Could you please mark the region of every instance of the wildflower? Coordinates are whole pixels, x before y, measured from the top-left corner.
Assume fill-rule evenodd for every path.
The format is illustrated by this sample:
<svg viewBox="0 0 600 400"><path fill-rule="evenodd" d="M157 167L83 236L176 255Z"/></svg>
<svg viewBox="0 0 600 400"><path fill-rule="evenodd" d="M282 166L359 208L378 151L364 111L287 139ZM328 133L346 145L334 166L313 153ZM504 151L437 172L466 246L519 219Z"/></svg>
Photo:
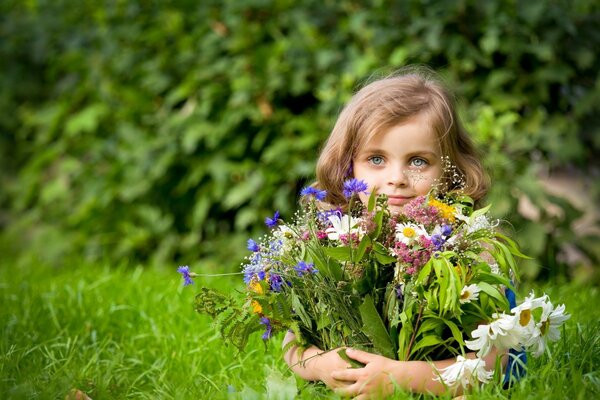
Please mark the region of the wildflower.
<svg viewBox="0 0 600 400"><path fill-rule="evenodd" d="M410 223L398 223L395 228L396 236L396 240L403 243L407 245L416 240L421 236L428 237L427 231L423 228L425 227Z"/></svg>
<svg viewBox="0 0 600 400"><path fill-rule="evenodd" d="M274 292L280 292L282 286L284 282L280 275L275 273L273 273L269 276L270 286L271 290Z"/></svg>
<svg viewBox="0 0 600 400"><path fill-rule="evenodd" d="M521 336L517 326L517 322L514 315L503 314L499 315L495 313L491 316L496 319L488 325L480 325L470 333L474 340L466 340L465 343L468 348L472 350L478 350L477 357L483 357L488 354L493 345L500 351L512 348L516 348L520 343Z"/></svg>
<svg viewBox="0 0 600 400"><path fill-rule="evenodd" d="M316 234L317 239L322 240L328 238L328 236L326 232L322 231L317 231Z"/></svg>
<svg viewBox="0 0 600 400"><path fill-rule="evenodd" d="M252 239L248 239L247 244L247 249L253 252L258 252L260 249L260 247L258 243Z"/></svg>
<svg viewBox="0 0 600 400"><path fill-rule="evenodd" d="M314 268L314 264L312 263L307 263L304 261L299 261L297 265L293 269L299 274L297 275L301 277L306 274L311 273L315 274L318 273L318 270Z"/></svg>
<svg viewBox="0 0 600 400"><path fill-rule="evenodd" d="M539 321L536 325L536 332L532 338L528 345L533 348L532 354L536 357L540 356L546 347L548 341L557 341L560 337L560 327L564 322L570 318L570 314L565 314L565 308L564 304L555 308L549 301L542 304L542 314Z"/></svg>
<svg viewBox="0 0 600 400"><path fill-rule="evenodd" d="M466 286L462 289L459 300L460 304L470 303L470 302L478 299L478 296L481 289L475 284L471 284L471 285Z"/></svg>
<svg viewBox="0 0 600 400"><path fill-rule="evenodd" d="M251 303L252 311L257 314L262 314L263 308L262 310L262 306L256 301L254 300L253 299Z"/></svg>
<svg viewBox="0 0 600 400"><path fill-rule="evenodd" d="M308 186L308 187L303 188L300 193L302 197L310 196L314 197L317 200L322 201L325 199L327 192L324 190L320 190L313 187Z"/></svg>
<svg viewBox="0 0 600 400"><path fill-rule="evenodd" d="M429 199L428 205L435 207L438 211L442 218L446 219L450 222L454 222L455 220L456 208L443 202L435 199Z"/></svg>
<svg viewBox="0 0 600 400"><path fill-rule="evenodd" d="M359 240L363 233L364 233L360 227L360 219L354 218L349 215L343 215L341 218L337 215L332 215L327 218L332 223L332 227L326 229L326 234L327 232L329 240L340 240L340 236L355 233L359 234Z"/></svg>
<svg viewBox="0 0 600 400"><path fill-rule="evenodd" d="M257 279L252 279L250 283L248 285L248 289L249 287L250 291L258 294L263 294L264 292L263 288Z"/></svg>
<svg viewBox="0 0 600 400"><path fill-rule="evenodd" d="M403 288L401 284L396 284L395 286L396 298L401 301L402 301L403 297Z"/></svg>
<svg viewBox="0 0 600 400"><path fill-rule="evenodd" d="M184 282L183 286L185 286L190 285L194 283L192 279L193 277L198 276L194 273L189 271L189 266L185 265L187 266L180 266L177 271L181 274L184 280Z"/></svg>
<svg viewBox="0 0 600 400"><path fill-rule="evenodd" d="M265 223L267 227L271 228L275 228L277 225L279 221L280 215L279 211L276 211L271 219L271 217L269 217L265 218Z"/></svg>
<svg viewBox="0 0 600 400"><path fill-rule="evenodd" d="M484 360L479 358L475 359L467 359L459 355L455 363L445 368L439 370L440 375L434 379L443 383L450 388L473 386L479 382L484 383L488 383L491 379L493 375L493 371L489 371L484 368L486 364Z"/></svg>
<svg viewBox="0 0 600 400"><path fill-rule="evenodd" d="M519 326L523 329L523 335L530 337L535 334L534 329L535 329L535 325L532 314L532 310L541 307L546 302L548 297L547 295L537 298L534 297L534 293L532 291L529 296L525 298L521 304L511 309L511 312L514 313L518 321Z"/></svg>
<svg viewBox="0 0 600 400"><path fill-rule="evenodd" d="M361 193L365 193L368 187L367 183L361 180L356 179L355 177L344 182L343 187L343 194L345 198L350 199L353 195Z"/></svg>
<svg viewBox="0 0 600 400"><path fill-rule="evenodd" d="M266 317L261 317L260 319L260 323L264 325L265 325L265 331L262 336L263 341L264 340L268 340L272 335L272 326L270 320Z"/></svg>
<svg viewBox="0 0 600 400"><path fill-rule="evenodd" d="M434 249L437 251L441 250L445 242L445 240L441 235L437 234L433 234L431 237L431 240L434 246Z"/></svg>

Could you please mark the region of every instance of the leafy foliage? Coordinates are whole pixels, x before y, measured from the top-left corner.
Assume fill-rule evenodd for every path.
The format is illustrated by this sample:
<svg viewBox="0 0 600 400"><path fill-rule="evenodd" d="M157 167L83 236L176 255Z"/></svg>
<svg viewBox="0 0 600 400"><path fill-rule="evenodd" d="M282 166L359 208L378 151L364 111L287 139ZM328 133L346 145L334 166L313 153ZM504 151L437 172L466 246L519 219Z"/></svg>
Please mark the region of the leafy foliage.
<svg viewBox="0 0 600 400"><path fill-rule="evenodd" d="M147 260L172 263L172 258L227 257L231 266L231 235L244 236L274 209L293 211L296 190L311 178L317 153L339 110L356 86L376 72L384 74L407 64L420 63L441 70L465 102L464 118L483 150L495 183L489 198L500 216L513 222L524 249L553 271L563 270L556 256L566 246L577 246L590 260L599 260L593 240L573 231L573 224L582 211L544 191L538 177L545 172L570 168L592 177L598 175L600 80L600 60L595 50L600 46L600 4L586 1L438 1L374 2L368 6L352 1L279 0L227 1L118 1L73 3L67 0L25 2L9 0L0 5L1 108L0 133L0 223L9 249L60 263L69 255L82 255L91 260ZM541 211L537 221L516 211L525 197ZM595 182L589 191L597 196L599 189ZM563 212L551 214L552 204Z"/></svg>

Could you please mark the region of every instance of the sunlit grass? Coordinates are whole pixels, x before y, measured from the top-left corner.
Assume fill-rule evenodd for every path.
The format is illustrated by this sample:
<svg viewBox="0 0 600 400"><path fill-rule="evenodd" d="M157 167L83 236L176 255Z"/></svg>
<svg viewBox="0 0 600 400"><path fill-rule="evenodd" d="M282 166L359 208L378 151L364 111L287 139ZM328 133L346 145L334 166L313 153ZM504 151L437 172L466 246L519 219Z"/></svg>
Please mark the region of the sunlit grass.
<svg viewBox="0 0 600 400"><path fill-rule="evenodd" d="M175 269L113 268L84 265L67 265L60 269L32 266L15 269L2 264L0 274L0 398L63 398L71 388L77 387L95 399L136 398L148 399L293 398L336 397L321 388L299 384L299 396L296 382L281 359L279 348L281 338L274 339L267 350L258 336L252 340L245 353L238 355L233 348L224 346L207 317L196 314L191 305L195 292L194 287L183 288ZM544 287L555 303L564 302L573 317L568 321L562 340L552 346L552 357L545 355L529 362L529 375L509 392L491 387L475 394L473 398L592 398L600 395L600 299L599 289L566 284ZM235 277L204 280L205 285L232 291L240 288Z"/></svg>

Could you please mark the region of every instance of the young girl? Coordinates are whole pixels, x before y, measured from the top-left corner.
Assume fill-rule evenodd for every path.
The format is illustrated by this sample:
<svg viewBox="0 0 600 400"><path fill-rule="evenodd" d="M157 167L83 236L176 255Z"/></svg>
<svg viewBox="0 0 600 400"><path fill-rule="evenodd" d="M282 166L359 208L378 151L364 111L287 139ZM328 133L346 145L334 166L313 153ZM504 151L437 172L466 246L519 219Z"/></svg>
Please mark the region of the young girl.
<svg viewBox="0 0 600 400"><path fill-rule="evenodd" d="M463 192L477 201L485 195L488 189L488 180L472 143L457 117L452 97L443 85L429 71L415 70L372 82L358 91L342 111L319 157L316 173L317 177L316 187L327 191L327 202L335 207L346 207L347 199L342 195L343 182L352 176L367 183L370 191L387 195L391 211L400 211L405 204L416 197L427 194L434 182L449 180L443 174L443 158L447 158L464 177ZM352 368L334 351L325 351L313 346L301 352L294 346L284 354L285 361L297 375L306 380L320 380L341 395L361 398L386 395L393 392L395 386L418 393L443 394L447 389L436 379L438 370L455 363L455 358L431 363L423 361L398 361L355 349L347 349L348 356L364 364L364 368ZM485 359L487 368L494 368L497 352L491 352ZM284 339L284 346L295 338L290 331ZM506 364L508 357L502 354L502 365ZM361 194L361 199L364 203L369 195ZM449 190L455 189L449 181Z"/></svg>

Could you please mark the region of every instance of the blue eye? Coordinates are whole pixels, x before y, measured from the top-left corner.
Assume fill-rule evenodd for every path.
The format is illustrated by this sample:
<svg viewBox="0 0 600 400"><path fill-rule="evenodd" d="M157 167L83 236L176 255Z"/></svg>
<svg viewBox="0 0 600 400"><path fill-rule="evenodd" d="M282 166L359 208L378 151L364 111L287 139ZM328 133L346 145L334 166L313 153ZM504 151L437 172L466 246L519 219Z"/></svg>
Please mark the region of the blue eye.
<svg viewBox="0 0 600 400"><path fill-rule="evenodd" d="M374 165L379 165L383 164L384 160L383 157L379 156L373 156L368 158L369 162L373 164Z"/></svg>
<svg viewBox="0 0 600 400"><path fill-rule="evenodd" d="M421 158L416 158L411 161L412 165L418 168L426 166L428 163L427 161Z"/></svg>

